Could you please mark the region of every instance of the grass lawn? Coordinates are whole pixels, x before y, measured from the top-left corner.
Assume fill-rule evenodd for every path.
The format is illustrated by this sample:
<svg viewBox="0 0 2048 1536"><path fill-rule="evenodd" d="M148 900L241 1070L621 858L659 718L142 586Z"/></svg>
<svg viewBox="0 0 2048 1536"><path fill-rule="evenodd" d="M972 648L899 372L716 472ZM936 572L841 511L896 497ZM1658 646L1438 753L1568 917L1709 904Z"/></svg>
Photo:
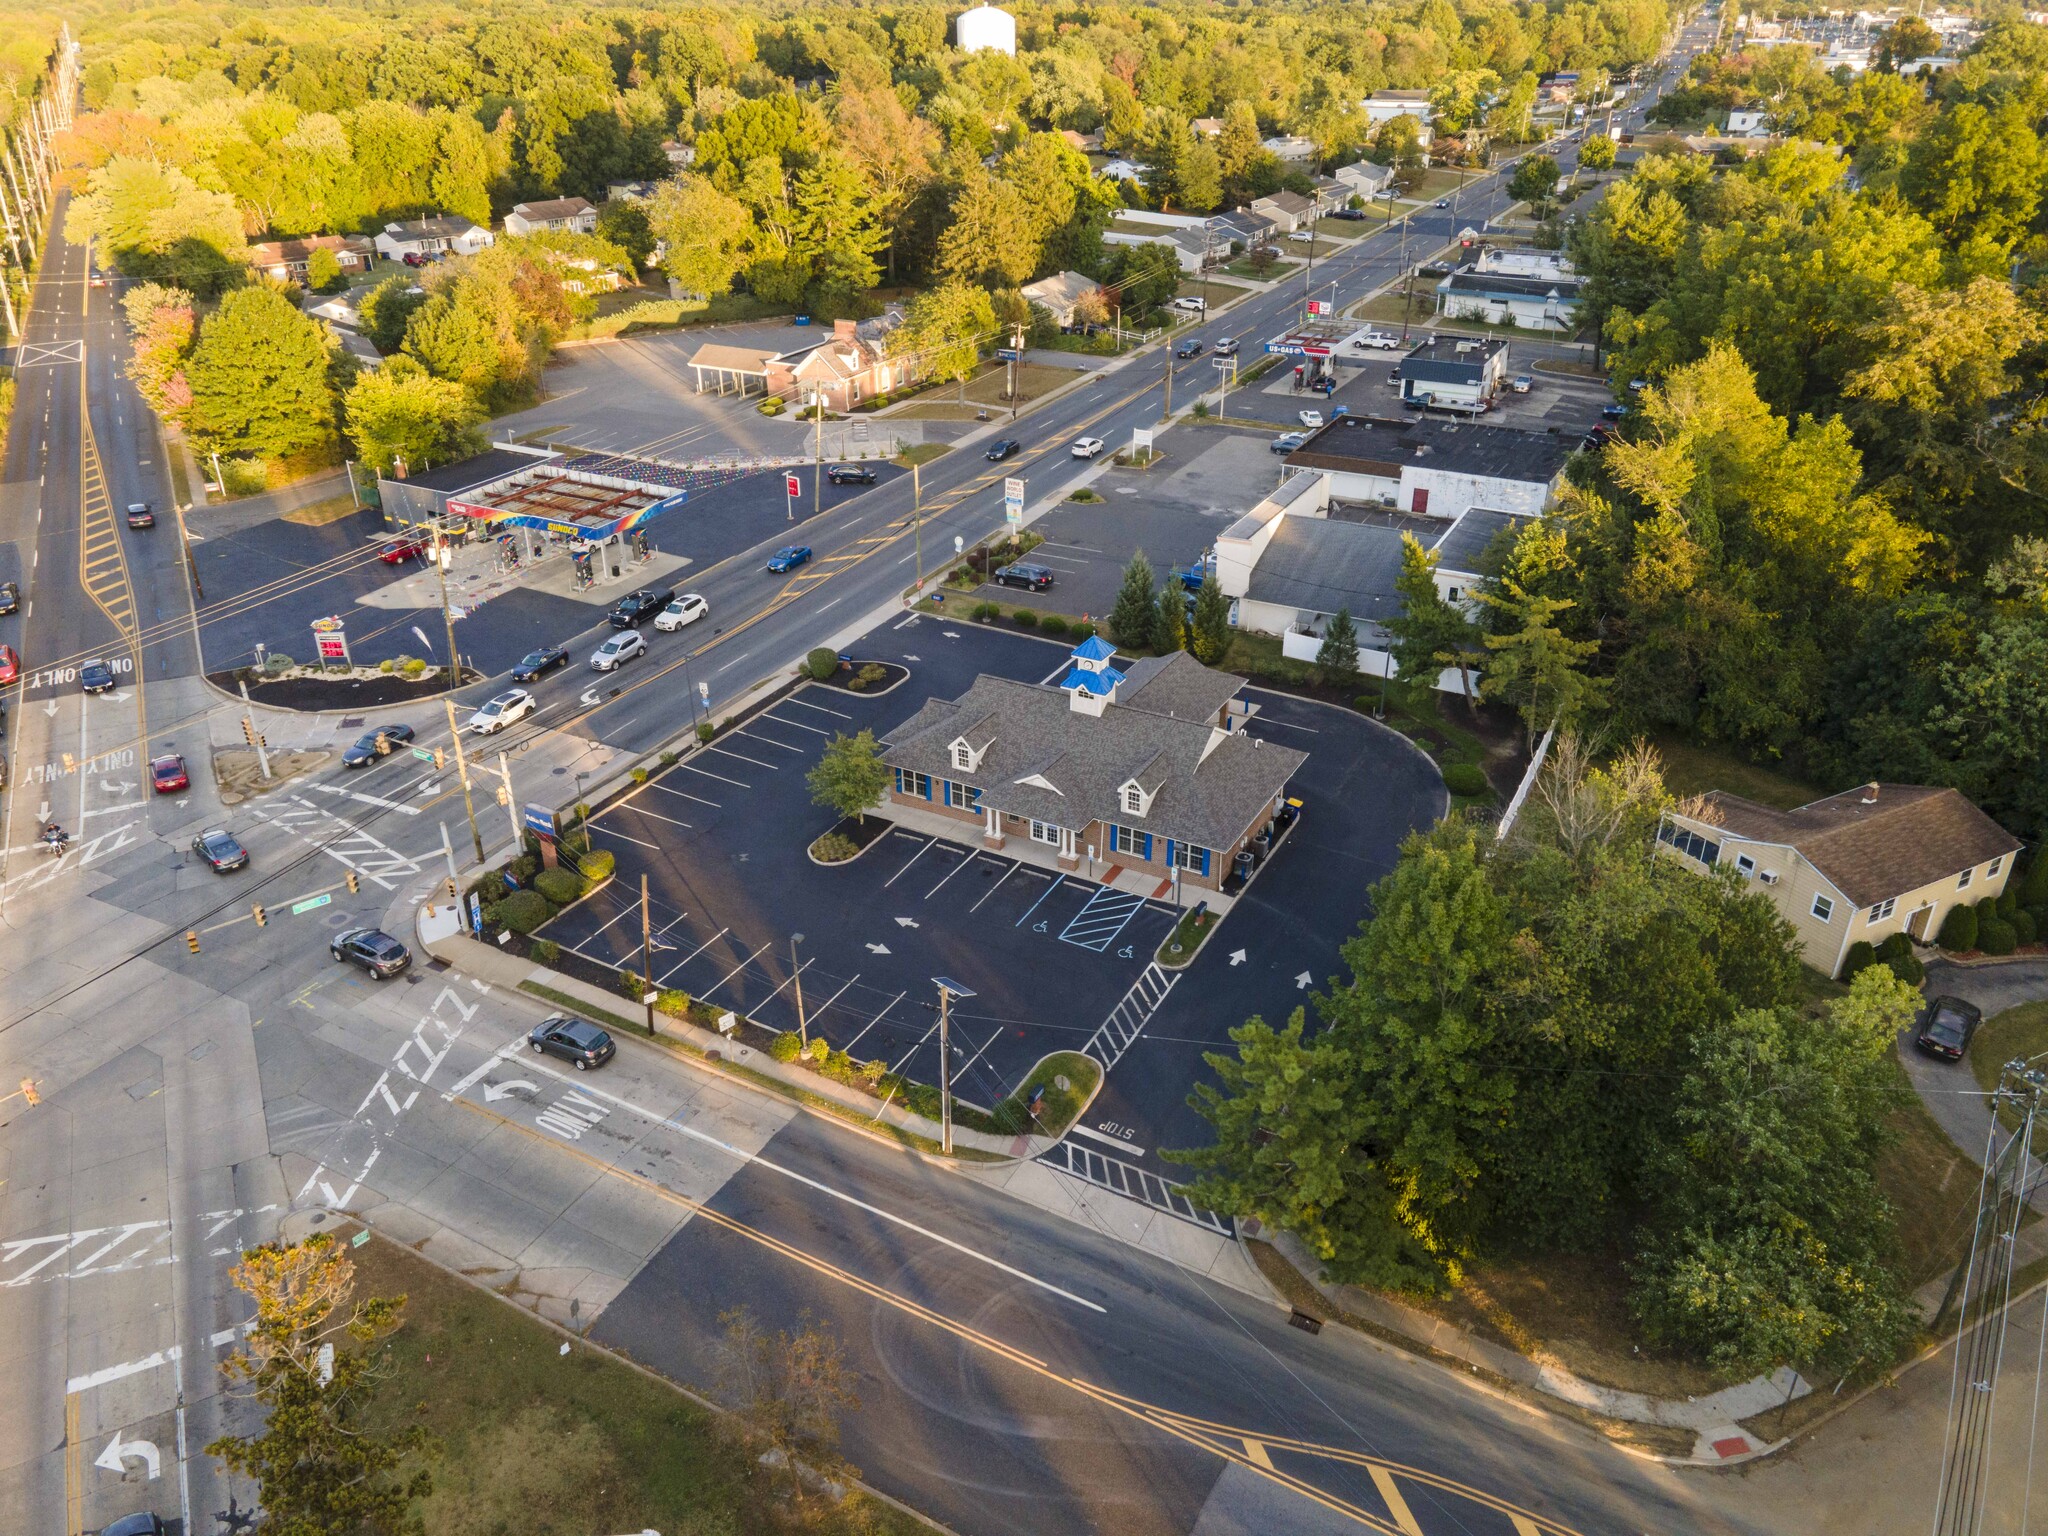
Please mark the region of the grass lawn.
<svg viewBox="0 0 2048 1536"><path fill-rule="evenodd" d="M1119 350L1114 336L1106 333L1091 335L1060 333L1045 341L1033 344L1039 349L1097 356L1115 356Z"/></svg>
<svg viewBox="0 0 2048 1536"><path fill-rule="evenodd" d="M1374 225L1370 220L1347 220L1324 217L1316 221L1314 227L1319 237L1349 241L1373 231Z"/></svg>
<svg viewBox="0 0 2048 1536"><path fill-rule="evenodd" d="M281 520L301 526L321 526L342 520L353 515L358 509L352 496L345 493L305 504L281 514Z"/></svg>
<svg viewBox="0 0 2048 1536"><path fill-rule="evenodd" d="M1278 257L1262 273L1246 256L1240 258L1219 269L1229 274L1262 282L1274 281L1284 276L1291 270L1299 267L1300 262Z"/></svg>
<svg viewBox="0 0 2048 1536"><path fill-rule="evenodd" d="M903 467L908 468L929 463L950 451L951 445L940 443L919 443L906 446L890 461Z"/></svg>
<svg viewBox="0 0 2048 1536"><path fill-rule="evenodd" d="M1656 737L1652 742L1663 762L1665 783L1674 795L1682 797L1720 789L1777 809L1791 809L1822 797L1825 792L1771 768L1754 764L1728 750L1689 742L1672 734Z"/></svg>
<svg viewBox="0 0 2048 1536"><path fill-rule="evenodd" d="M1212 305L1228 301L1248 291L1242 285L1217 281L1210 277L1181 280L1176 297L1201 297Z"/></svg>
<svg viewBox="0 0 2048 1536"><path fill-rule="evenodd" d="M1949 1272L1968 1250L1981 1171L1975 1160L1961 1152L1908 1085L1903 1066L1893 1064L1905 1100L1889 1117L1888 1126L1895 1139L1878 1159L1877 1183L1894 1208L1898 1225L1900 1264L1910 1288Z"/></svg>
<svg viewBox="0 0 2048 1536"><path fill-rule="evenodd" d="M1406 321L1412 328L1428 323L1434 328L1434 294L1425 282L1417 282L1412 299L1405 300L1401 289L1369 299L1353 306L1349 312L1352 318L1371 320L1395 327Z"/></svg>
<svg viewBox="0 0 2048 1536"><path fill-rule="evenodd" d="M2038 1061L2048 1050L2048 1002L2034 1002L2013 1007L1985 1022L1971 1042L1966 1058L1978 1086L1988 1093L1996 1088L2004 1064L2017 1058ZM2016 1112L2009 1109L2002 1113L2006 1124L2016 1129L2020 1121ZM2048 1138L2048 1132L2037 1132L2035 1145L2038 1150Z"/></svg>
<svg viewBox="0 0 2048 1536"><path fill-rule="evenodd" d="M1015 364L1018 403L1027 403L1044 395L1074 379L1084 370L1027 362ZM965 393L968 400L985 406L1007 405L1013 402L1004 397L1007 364L994 363L966 383Z"/></svg>
<svg viewBox="0 0 2048 1536"><path fill-rule="evenodd" d="M732 1436L724 1419L668 1386L581 1344L562 1354L562 1337L539 1320L378 1236L355 1250L358 1295L406 1295L404 1326L374 1347L385 1370L368 1405L368 1419L381 1427L422 1425L439 1441L443 1452L431 1465L436 1488L421 1508L425 1528L439 1536L492 1536L511 1530L567 1536L651 1528L670 1533L765 1533L786 1529L781 1500L749 1449ZM908 1533L930 1529L893 1508L856 1495L860 1508L829 1516L818 1531Z"/></svg>

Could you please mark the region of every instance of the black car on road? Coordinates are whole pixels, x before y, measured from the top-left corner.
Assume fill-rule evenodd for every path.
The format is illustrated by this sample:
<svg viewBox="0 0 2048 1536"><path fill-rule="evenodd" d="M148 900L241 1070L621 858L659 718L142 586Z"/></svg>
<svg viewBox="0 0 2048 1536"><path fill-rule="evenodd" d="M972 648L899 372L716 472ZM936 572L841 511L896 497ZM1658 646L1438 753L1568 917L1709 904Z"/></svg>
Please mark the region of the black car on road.
<svg viewBox="0 0 2048 1536"><path fill-rule="evenodd" d="M608 620L612 627L620 629L635 628L644 620L656 615L675 598L675 590L669 589L641 589L628 594L616 602L608 613Z"/></svg>
<svg viewBox="0 0 2048 1536"><path fill-rule="evenodd" d="M146 529L153 528L155 524L155 517L152 506L147 501L128 505L126 509L126 518L127 526L132 529Z"/></svg>
<svg viewBox="0 0 2048 1536"><path fill-rule="evenodd" d="M1049 568L1039 565L1019 562L1000 567L994 574L993 581L998 584L1041 591L1051 588L1054 583L1054 574Z"/></svg>
<svg viewBox="0 0 2048 1536"><path fill-rule="evenodd" d="M511 674L513 681L522 683L534 681L555 668L564 665L568 659L568 650L561 646L549 646L529 652L513 669Z"/></svg>
<svg viewBox="0 0 2048 1536"><path fill-rule="evenodd" d="M616 1045L606 1031L584 1020L559 1014L546 1020L532 1031L528 1040L534 1053L553 1055L570 1062L577 1071L585 1071L602 1065L616 1054Z"/></svg>
<svg viewBox="0 0 2048 1536"><path fill-rule="evenodd" d="M1952 995L1932 999L1923 1009L1915 1029L1914 1042L1923 1052L1953 1061L1961 1059L1982 1020L1981 1009Z"/></svg>
<svg viewBox="0 0 2048 1536"><path fill-rule="evenodd" d="M390 755L398 746L414 741L414 729L407 724L390 724L364 734L343 753L341 760L344 769L355 769L367 766L380 758Z"/></svg>
<svg viewBox="0 0 2048 1536"><path fill-rule="evenodd" d="M991 462L999 462L1014 456L1021 448L1020 441L1011 439L999 439L991 444L985 454L985 458Z"/></svg>
<svg viewBox="0 0 2048 1536"><path fill-rule="evenodd" d="M116 685L114 674L108 661L103 658L95 658L84 663L80 670L80 683L84 693L95 694L111 691Z"/></svg>
<svg viewBox="0 0 2048 1536"><path fill-rule="evenodd" d="M411 963L411 952L399 941L378 929L364 928L345 931L331 940L330 951L334 959L354 964L367 971L376 979L386 979L405 970Z"/></svg>
<svg viewBox="0 0 2048 1536"><path fill-rule="evenodd" d="M1175 349L1175 357L1179 359L1189 359L1197 357L1203 352L1204 345L1201 341L1192 339L1182 343Z"/></svg>
<svg viewBox="0 0 2048 1536"><path fill-rule="evenodd" d="M837 485L857 484L868 485L876 483L877 475L873 468L863 465L834 465L826 471L828 482Z"/></svg>
<svg viewBox="0 0 2048 1536"><path fill-rule="evenodd" d="M17 584L12 581L0 582L0 614L13 613L19 604L19 590Z"/></svg>

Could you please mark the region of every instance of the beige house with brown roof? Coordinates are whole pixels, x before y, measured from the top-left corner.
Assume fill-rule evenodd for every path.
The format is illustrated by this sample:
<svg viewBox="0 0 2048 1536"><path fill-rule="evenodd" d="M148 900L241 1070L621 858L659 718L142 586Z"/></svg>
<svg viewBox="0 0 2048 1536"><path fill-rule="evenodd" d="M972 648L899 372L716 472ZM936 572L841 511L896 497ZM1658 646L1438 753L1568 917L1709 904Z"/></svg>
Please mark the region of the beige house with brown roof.
<svg viewBox="0 0 2048 1536"><path fill-rule="evenodd" d="M1838 975L1850 945L1861 940L1875 945L1901 930L1918 942L1931 943L1950 909L2003 893L2021 843L1954 789L1873 782L1786 812L1718 791L1702 797L1694 814L1667 813L1660 824L1658 839L1668 852L1700 868L1725 867L1762 886L1792 925L1806 961L1829 976Z"/></svg>

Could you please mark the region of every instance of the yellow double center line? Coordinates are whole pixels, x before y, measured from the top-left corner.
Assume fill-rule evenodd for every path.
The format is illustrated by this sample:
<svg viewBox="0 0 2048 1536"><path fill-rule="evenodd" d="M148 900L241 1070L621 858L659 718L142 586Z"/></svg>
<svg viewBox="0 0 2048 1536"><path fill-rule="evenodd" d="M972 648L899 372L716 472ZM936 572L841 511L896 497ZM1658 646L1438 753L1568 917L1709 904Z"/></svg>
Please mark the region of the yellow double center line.
<svg viewBox="0 0 2048 1536"><path fill-rule="evenodd" d="M1061 1371L1022 1350L740 1220L470 1100L458 1097L453 1103L553 1150L581 1160L601 1175L623 1181L747 1241L1029 1373L1273 1482L1382 1536L1418 1536L1420 1529L1399 1490L1403 1478L1439 1494L1448 1494L1508 1516L1517 1536L1578 1536L1570 1527L1533 1515L1497 1497L1437 1475L1365 1453L1287 1437L1258 1434L1165 1409ZM1392 1518L1381 1516L1273 1465L1268 1447L1367 1469Z"/></svg>

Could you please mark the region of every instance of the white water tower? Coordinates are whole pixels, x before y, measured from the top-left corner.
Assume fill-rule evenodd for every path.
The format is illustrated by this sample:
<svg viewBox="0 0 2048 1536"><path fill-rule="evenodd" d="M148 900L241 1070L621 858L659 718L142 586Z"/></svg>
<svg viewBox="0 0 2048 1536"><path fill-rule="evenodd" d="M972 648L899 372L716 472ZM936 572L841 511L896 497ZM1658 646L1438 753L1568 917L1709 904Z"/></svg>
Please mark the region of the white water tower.
<svg viewBox="0 0 2048 1536"><path fill-rule="evenodd" d="M956 45L963 53L993 49L1014 56L1016 49L1016 22L1010 14L986 2L961 15L956 22Z"/></svg>

